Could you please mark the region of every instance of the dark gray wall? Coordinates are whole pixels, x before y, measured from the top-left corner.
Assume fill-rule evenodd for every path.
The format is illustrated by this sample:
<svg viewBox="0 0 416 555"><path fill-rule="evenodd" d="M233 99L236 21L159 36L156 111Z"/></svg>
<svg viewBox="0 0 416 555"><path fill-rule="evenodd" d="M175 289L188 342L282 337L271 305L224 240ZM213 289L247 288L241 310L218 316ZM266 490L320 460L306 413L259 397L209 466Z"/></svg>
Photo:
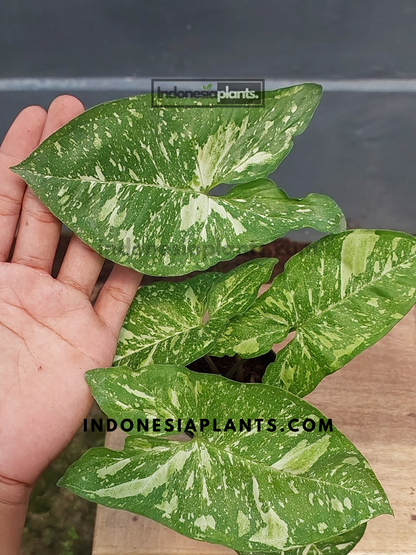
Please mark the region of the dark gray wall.
<svg viewBox="0 0 416 555"><path fill-rule="evenodd" d="M144 92L151 77L264 77L269 85L275 80L287 79L293 82L326 80L327 91L311 125L303 136L297 138L294 150L272 177L291 195L298 196L312 191L328 193L339 202L352 226L391 228L416 233L416 2L412 0L213 0L206 2L191 0L149 2L145 0L41 0L37 2L15 0L0 4L0 137L4 133L18 111L28 104L38 103L46 107L52 98L63 91L76 94L88 107L104 100L132 94L133 90L110 90L116 81L84 84L84 90L70 90L79 86L81 77L143 77L135 92ZM41 79L28 83L28 78L76 78L70 85L57 81L50 84ZM335 86L340 78L346 83Z"/></svg>

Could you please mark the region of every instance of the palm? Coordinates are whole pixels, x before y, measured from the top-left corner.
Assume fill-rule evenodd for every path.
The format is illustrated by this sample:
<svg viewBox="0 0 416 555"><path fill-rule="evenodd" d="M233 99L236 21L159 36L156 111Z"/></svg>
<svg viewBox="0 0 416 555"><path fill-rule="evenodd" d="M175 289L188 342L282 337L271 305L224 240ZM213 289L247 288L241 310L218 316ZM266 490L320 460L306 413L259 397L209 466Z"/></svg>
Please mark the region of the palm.
<svg viewBox="0 0 416 555"><path fill-rule="evenodd" d="M10 264L0 264L0 314L2 331L1 342L3 354L1 364L5 369L0 396L0 416L2 424L1 443L9 448L0 452L0 466L4 475L11 476L17 473L20 481L31 482L39 471L63 449L80 425L80 420L88 411L91 401L88 388L83 376L85 369L111 365L116 342L115 338L98 318L87 298L80 292L56 281L49 275L43 275L31 268ZM32 468L35 459L40 467Z"/></svg>
<svg viewBox="0 0 416 555"><path fill-rule="evenodd" d="M67 254L57 279L52 278L49 272L59 236L59 224L28 189L22 198L22 209L16 246L11 263L0 253L0 390L0 475L16 481L32 484L43 469L69 442L88 413L92 400L84 376L85 370L111 365L122 320L141 278L128 269L116 268L100 295L95 307L91 305L89 297L102 264L102 258L76 239L71 241ZM66 100L70 107L67 119L74 113L75 102ZM0 211L0 230L3 216L10 216L13 210ZM10 202L11 192L0 196ZM52 107L48 117L53 117ZM11 181L17 177L8 175ZM30 226L30 233L24 231Z"/></svg>

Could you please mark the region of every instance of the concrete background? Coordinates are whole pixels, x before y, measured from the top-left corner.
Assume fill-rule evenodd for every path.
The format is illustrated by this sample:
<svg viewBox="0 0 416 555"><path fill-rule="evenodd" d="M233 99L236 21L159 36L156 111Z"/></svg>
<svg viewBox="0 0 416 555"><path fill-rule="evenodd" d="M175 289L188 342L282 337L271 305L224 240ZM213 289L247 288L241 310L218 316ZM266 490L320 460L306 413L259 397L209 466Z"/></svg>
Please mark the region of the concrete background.
<svg viewBox="0 0 416 555"><path fill-rule="evenodd" d="M272 177L292 196L300 196L312 191L329 194L341 205L351 226L389 228L416 233L416 1L408 0L212 0L208 3L192 0L149 2L145 0L42 0L38 2L15 0L0 4L0 138L4 134L18 111L29 104L48 105L55 96L64 92L76 94L88 107L103 101L150 90L150 78L162 77L240 77L265 78L268 89L284 80L292 83L308 81L324 82L324 98L310 126L296 141L294 149ZM129 82L124 77L136 78Z"/></svg>

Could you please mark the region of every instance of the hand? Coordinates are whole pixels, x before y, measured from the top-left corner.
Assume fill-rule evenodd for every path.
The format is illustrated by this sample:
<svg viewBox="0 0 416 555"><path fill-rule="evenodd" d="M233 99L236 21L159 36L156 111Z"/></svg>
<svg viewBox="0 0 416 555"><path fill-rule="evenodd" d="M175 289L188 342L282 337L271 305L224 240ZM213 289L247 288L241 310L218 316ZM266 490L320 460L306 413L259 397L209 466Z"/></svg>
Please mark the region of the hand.
<svg viewBox="0 0 416 555"><path fill-rule="evenodd" d="M12 491L29 491L39 475L73 438L91 408L92 398L84 378L85 370L112 365L119 332L127 310L141 281L141 275L126 268L114 267L93 308L89 299L103 263L103 258L73 236L56 280L50 275L62 225L9 168L24 159L43 139L84 110L81 103L73 97L63 96L54 100L47 114L41 107L28 107L18 116L9 131L0 150L0 447L0 502L17 504ZM7 262L20 217L15 247L11 262Z"/></svg>

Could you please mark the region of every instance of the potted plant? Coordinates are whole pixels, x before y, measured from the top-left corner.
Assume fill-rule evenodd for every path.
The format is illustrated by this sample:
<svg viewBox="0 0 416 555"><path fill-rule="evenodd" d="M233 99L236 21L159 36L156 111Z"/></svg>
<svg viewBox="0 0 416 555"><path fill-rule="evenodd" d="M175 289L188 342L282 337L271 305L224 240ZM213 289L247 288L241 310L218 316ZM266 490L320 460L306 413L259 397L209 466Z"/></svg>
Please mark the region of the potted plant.
<svg viewBox="0 0 416 555"><path fill-rule="evenodd" d="M60 483L86 499L145 515L189 537L229 546L241 554L290 553L317 552L348 553L361 538L367 521L383 513L392 513L388 500L366 460L323 414L302 399L324 378L382 337L410 310L416 299L416 239L404 233L380 230L345 230L345 219L339 207L327 195L311 194L302 199L291 199L267 177L292 149L293 137L305 130L322 95L319 85L307 84L265 93L264 108L213 106L211 97L173 107L151 106L148 94L103 104L86 112L49 137L28 159L14 168L52 212L92 248L113 261L153 276L175 276L201 271L192 278L178 282L157 282L139 289L123 325L113 368L90 370L85 376L95 398L106 414L129 433L123 452L92 448L67 470ZM205 269L306 226L329 234L293 257L265 293L258 297L259 287L269 280L276 259L254 259L225 274ZM262 383L241 383L219 376L211 357L238 357L230 377L249 359L265 354L292 332L296 335L267 367ZM185 367L205 356L214 373L201 375ZM220 198L208 193L222 182L234 186ZM177 440L178 431L188 432L187 442Z"/></svg>

